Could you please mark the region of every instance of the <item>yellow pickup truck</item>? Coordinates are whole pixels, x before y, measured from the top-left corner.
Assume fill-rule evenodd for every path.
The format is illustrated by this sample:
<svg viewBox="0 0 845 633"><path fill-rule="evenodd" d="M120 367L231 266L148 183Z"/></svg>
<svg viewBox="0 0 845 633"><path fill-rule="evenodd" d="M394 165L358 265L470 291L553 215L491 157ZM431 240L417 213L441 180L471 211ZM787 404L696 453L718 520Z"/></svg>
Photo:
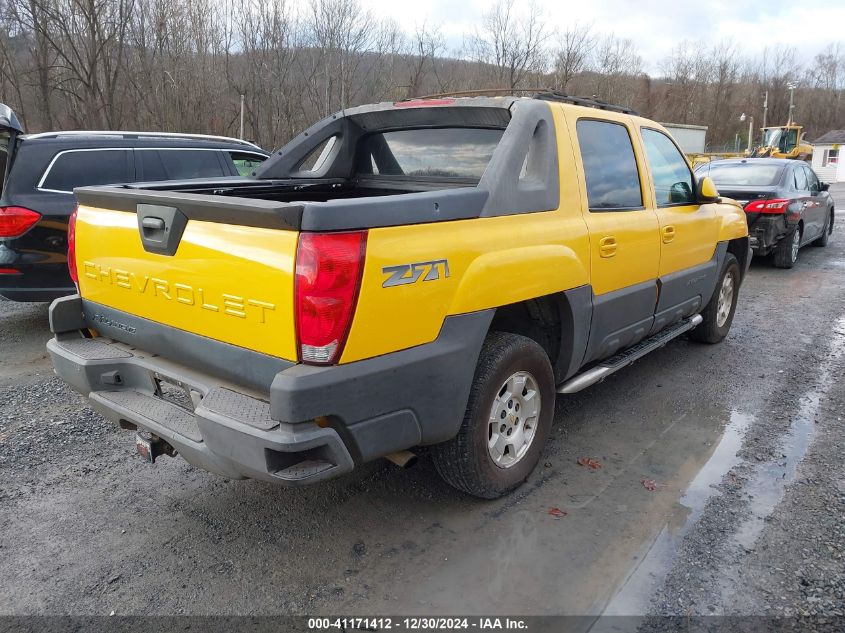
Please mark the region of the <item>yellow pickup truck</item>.
<svg viewBox="0 0 845 633"><path fill-rule="evenodd" d="M679 148L661 126L624 108L549 93L528 97L421 99L356 107L323 119L276 153L251 177L76 189L79 206L71 226L69 262L79 293L52 303L50 351L57 373L89 399L92 407L127 429L138 430L138 450L147 458L177 453L193 464L228 477L252 477L289 485L321 481L350 471L357 464L427 445L438 470L448 483L472 495L493 499L518 487L535 468L551 428L556 394L582 390L684 332L713 344L727 336L750 257L745 215L737 203L721 200L709 179L696 180Z"/></svg>

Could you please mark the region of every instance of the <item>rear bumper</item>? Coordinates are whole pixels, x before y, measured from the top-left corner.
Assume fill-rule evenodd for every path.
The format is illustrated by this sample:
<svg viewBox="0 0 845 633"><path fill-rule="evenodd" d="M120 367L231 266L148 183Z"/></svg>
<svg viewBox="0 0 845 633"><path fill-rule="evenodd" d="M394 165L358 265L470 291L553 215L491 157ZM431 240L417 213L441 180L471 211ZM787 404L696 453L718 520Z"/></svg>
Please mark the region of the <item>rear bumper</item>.
<svg viewBox="0 0 845 633"><path fill-rule="evenodd" d="M42 227L40 223L21 237L0 239L0 268L10 268L18 271L18 274L0 274L0 295L14 301L29 302L51 301L57 298L74 294L76 289L69 275L66 258L67 245L66 240L66 226L48 218L42 223L49 224L48 219L53 223L46 227ZM52 224L56 224L59 228L53 228Z"/></svg>
<svg viewBox="0 0 845 633"><path fill-rule="evenodd" d="M782 240L793 226L788 224L784 215L773 215L769 216L759 216L754 221L749 223L749 240L752 251L756 255L765 255L769 254L779 241Z"/></svg>
<svg viewBox="0 0 845 633"><path fill-rule="evenodd" d="M493 311L448 318L436 342L365 361L330 367L291 365L278 372L265 390L241 385L209 373L207 367L185 365L138 348L112 339L80 337L79 330L87 326L79 296L60 299L51 306L51 327L57 336L47 344L57 374L86 397L99 413L125 427L138 426L167 440L188 462L230 478L251 477L291 485L321 481L352 470L355 464L375 459L391 452L450 439L457 432L464 413L477 358ZM161 397L157 380L180 384L193 394L194 406L185 408ZM244 351L242 362L248 365L250 352Z"/></svg>

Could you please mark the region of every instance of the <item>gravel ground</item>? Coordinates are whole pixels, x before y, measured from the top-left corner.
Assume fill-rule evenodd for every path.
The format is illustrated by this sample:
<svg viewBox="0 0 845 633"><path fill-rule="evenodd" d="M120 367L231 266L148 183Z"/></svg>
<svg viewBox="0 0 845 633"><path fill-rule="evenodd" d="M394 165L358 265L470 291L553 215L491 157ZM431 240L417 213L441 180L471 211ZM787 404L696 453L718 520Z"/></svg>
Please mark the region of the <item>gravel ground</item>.
<svg viewBox="0 0 845 633"><path fill-rule="evenodd" d="M458 494L440 481L425 454L415 468L402 471L384 462L368 464L339 479L312 487L290 490L255 481L229 481L195 469L180 459L163 459L148 467L134 453L131 435L106 422L51 373L43 346L48 336L45 305L0 304L0 615L215 614L466 614L806 615L818 630L837 630L833 619L843 613L845 530L845 421L845 237L837 235L828 249L803 248L796 268L783 272L758 261L752 265L730 337L718 347L676 341L591 389L558 401L555 428L542 466L519 492L504 500L484 503ZM603 466L595 471L577 464L582 456L597 460ZM845 201L845 187L834 193Z"/></svg>

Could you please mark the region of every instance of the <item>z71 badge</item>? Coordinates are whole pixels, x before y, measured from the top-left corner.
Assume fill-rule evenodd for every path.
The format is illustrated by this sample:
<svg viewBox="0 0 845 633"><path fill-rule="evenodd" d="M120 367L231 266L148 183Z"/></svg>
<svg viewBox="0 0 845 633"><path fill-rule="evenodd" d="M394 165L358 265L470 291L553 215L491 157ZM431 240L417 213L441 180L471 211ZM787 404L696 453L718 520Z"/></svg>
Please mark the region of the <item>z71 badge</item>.
<svg viewBox="0 0 845 633"><path fill-rule="evenodd" d="M422 281L431 281L449 277L449 268L447 259L390 266L382 267L383 274L387 275L387 279L382 284L384 288L415 283L422 277Z"/></svg>

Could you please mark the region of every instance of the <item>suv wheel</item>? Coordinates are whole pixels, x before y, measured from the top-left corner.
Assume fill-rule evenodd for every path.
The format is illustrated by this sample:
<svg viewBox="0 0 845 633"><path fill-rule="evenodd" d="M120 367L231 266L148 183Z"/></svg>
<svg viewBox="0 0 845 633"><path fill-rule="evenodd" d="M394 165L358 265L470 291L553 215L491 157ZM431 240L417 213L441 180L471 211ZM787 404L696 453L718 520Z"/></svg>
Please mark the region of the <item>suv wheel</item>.
<svg viewBox="0 0 845 633"><path fill-rule="evenodd" d="M801 236L801 229L799 225L778 242L773 252L774 256L774 265L779 268L791 269L797 260L798 252L800 248Z"/></svg>
<svg viewBox="0 0 845 633"><path fill-rule="evenodd" d="M703 321L690 332L690 337L696 341L713 344L720 342L726 337L730 329L735 312L741 279L739 264L733 254L727 252L723 266L712 297L701 313Z"/></svg>
<svg viewBox="0 0 845 633"><path fill-rule="evenodd" d="M464 419L456 437L432 448L434 464L445 481L456 488L475 496L490 499L502 496L522 484L535 468L550 431L554 414L555 386L552 368L546 352L534 340L516 334L492 332L487 337L481 351Z"/></svg>

